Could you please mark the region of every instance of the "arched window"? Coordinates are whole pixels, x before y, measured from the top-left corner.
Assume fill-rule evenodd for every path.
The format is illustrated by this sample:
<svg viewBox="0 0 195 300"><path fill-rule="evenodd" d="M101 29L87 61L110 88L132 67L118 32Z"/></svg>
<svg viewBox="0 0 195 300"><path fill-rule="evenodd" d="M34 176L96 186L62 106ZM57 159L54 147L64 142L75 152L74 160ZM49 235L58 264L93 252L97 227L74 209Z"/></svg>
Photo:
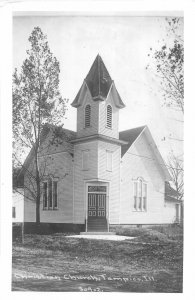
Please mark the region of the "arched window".
<svg viewBox="0 0 195 300"><path fill-rule="evenodd" d="M88 105L86 105L85 110L85 127L90 127L91 123L90 125L91 121L91 107L88 103Z"/></svg>
<svg viewBox="0 0 195 300"><path fill-rule="evenodd" d="M139 211L146 211L147 205L147 184L143 179L139 177L138 179L133 182L134 186L134 210Z"/></svg>
<svg viewBox="0 0 195 300"><path fill-rule="evenodd" d="M107 127L112 128L112 109L111 105L108 105L107 108Z"/></svg>

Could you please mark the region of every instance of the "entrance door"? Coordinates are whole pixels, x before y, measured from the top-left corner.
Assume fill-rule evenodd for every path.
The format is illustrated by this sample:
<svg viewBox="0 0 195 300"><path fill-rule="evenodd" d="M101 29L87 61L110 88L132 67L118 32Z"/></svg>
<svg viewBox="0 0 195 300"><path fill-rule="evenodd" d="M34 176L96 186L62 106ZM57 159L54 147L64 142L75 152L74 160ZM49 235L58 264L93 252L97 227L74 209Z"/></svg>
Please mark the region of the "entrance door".
<svg viewBox="0 0 195 300"><path fill-rule="evenodd" d="M106 195L107 189L106 191L106 186L88 186L88 214L87 231L91 231L92 232L94 231L99 232L108 231L108 226L106 212Z"/></svg>
<svg viewBox="0 0 195 300"><path fill-rule="evenodd" d="M106 194L100 194L92 193L88 193L88 218L106 218Z"/></svg>

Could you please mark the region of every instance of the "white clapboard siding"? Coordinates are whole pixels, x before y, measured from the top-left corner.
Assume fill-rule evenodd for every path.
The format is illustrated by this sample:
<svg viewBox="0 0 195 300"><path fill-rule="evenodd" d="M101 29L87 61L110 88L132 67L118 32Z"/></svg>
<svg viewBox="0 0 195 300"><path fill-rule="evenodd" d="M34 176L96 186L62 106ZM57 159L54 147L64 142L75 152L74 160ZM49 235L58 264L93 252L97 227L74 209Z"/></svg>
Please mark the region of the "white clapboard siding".
<svg viewBox="0 0 195 300"><path fill-rule="evenodd" d="M163 211L163 218L165 223L172 223L176 221L176 204L175 202L167 201L165 203L165 207Z"/></svg>
<svg viewBox="0 0 195 300"><path fill-rule="evenodd" d="M23 222L24 218L24 189L22 188L17 188L17 189L13 191L12 196L12 207L15 207L15 217L12 216L12 222L14 222L18 223Z"/></svg>
<svg viewBox="0 0 195 300"><path fill-rule="evenodd" d="M98 141L92 141L94 142L89 142L75 145L74 150L74 223L78 223L82 224L85 222L86 210L86 196L85 185L86 181L94 179L97 179L98 161ZM88 170L83 170L82 165L82 153L85 149L89 151L89 159L88 163L89 167Z"/></svg>
<svg viewBox="0 0 195 300"><path fill-rule="evenodd" d="M121 216L120 220L121 224L148 224L167 223L167 220L165 220L163 212L165 208L164 192L165 186L165 179L162 173L161 168L154 159L155 157L153 152L146 139L143 133L136 142L131 147L125 154L122 159L121 168ZM140 212L134 211L133 184L133 179L137 179L138 177L142 177L147 183L147 210L144 212ZM167 214L169 213L167 210Z"/></svg>
<svg viewBox="0 0 195 300"><path fill-rule="evenodd" d="M54 178L58 178L58 210L43 210L43 202L41 196L40 215L41 222L60 223L73 223L73 167L72 156L66 152L52 154L47 157L47 166L45 174L53 174ZM24 222L35 222L36 218L34 217L36 216L35 201L28 200L29 193L27 189L25 189L25 193L24 214L25 215ZM28 185L28 181L29 181L27 177L25 177L25 186Z"/></svg>
<svg viewBox="0 0 195 300"><path fill-rule="evenodd" d="M86 183L93 181L98 181L104 182L109 184L109 193L108 197L109 203L109 209L110 221L114 224L119 222L120 200L120 174L119 170L120 162L121 151L120 146L108 143L101 141L93 141L95 142L85 143L75 145L74 168L74 182L75 187L74 192L74 223L84 223L86 215L86 203L87 199L86 188ZM89 166L88 170L82 170L82 153L85 149L89 151ZM106 152L107 150L112 152L113 157L112 160L112 172L106 170Z"/></svg>
<svg viewBox="0 0 195 300"><path fill-rule="evenodd" d="M98 141L98 178L106 182L109 182L109 193L108 197L109 203L109 219L110 223L115 224L119 223L120 201L120 166L121 150L121 146L101 141ZM112 154L112 171L108 171L106 167L106 151L110 151Z"/></svg>

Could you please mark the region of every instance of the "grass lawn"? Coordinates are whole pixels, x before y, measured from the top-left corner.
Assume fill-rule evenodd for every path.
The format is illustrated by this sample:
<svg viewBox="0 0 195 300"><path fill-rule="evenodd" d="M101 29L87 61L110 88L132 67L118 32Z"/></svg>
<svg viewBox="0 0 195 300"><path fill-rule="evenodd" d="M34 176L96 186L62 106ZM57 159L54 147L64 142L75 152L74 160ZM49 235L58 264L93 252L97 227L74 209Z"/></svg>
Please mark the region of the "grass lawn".
<svg viewBox="0 0 195 300"><path fill-rule="evenodd" d="M12 290L27 291L72 291L107 292L111 291L118 292L145 292L182 293L183 237L182 230L179 226L159 227L161 226L148 229L119 228L116 230L117 234L135 236L135 239L122 241L90 240L84 239L71 238L66 234L38 235L25 235L24 243L13 242L13 260L12 264L13 270Z"/></svg>

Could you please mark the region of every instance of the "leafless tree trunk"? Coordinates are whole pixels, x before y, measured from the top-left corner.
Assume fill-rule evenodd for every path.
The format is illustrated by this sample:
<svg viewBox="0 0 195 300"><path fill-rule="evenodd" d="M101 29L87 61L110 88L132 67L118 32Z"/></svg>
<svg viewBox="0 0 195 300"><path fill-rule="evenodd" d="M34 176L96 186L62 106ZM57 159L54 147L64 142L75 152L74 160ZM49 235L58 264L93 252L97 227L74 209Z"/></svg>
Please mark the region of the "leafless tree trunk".
<svg viewBox="0 0 195 300"><path fill-rule="evenodd" d="M171 175L173 184L175 189L177 193L177 200L183 201L184 189L184 182L183 177L184 173L183 166L183 161L181 157L178 157L173 154L173 153L169 156L168 161L168 163L169 171Z"/></svg>

